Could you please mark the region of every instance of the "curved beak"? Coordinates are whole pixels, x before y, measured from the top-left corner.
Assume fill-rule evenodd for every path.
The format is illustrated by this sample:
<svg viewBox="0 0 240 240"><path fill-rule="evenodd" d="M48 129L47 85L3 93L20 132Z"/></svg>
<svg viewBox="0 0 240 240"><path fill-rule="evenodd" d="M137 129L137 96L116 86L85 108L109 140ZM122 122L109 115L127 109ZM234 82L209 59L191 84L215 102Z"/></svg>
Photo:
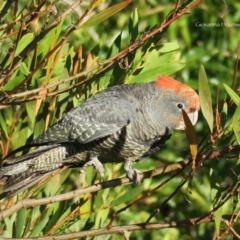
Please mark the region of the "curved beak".
<svg viewBox="0 0 240 240"><path fill-rule="evenodd" d="M192 123L192 125L195 125L198 119L198 111L196 111L188 113L188 116L190 120Z"/></svg>
<svg viewBox="0 0 240 240"><path fill-rule="evenodd" d="M187 114L189 119L190 119L190 120L193 126L194 125L195 125L198 119L198 111L193 111L195 112L191 112ZM176 130L184 130L186 128L185 123L183 119L183 117L179 124L175 129Z"/></svg>

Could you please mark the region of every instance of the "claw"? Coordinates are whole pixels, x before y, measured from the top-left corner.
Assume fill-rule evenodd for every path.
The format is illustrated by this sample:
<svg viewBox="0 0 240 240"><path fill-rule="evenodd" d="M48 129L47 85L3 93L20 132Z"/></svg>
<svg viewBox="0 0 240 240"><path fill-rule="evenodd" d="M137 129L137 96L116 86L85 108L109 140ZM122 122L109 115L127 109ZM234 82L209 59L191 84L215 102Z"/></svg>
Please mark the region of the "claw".
<svg viewBox="0 0 240 240"><path fill-rule="evenodd" d="M131 161L126 161L124 165L124 169L126 170L127 174L126 174L130 181L131 181L136 184L138 184L138 185L142 183L142 178L139 173L140 173L140 172L133 168L132 169Z"/></svg>
<svg viewBox="0 0 240 240"><path fill-rule="evenodd" d="M90 160L91 161L86 162L80 170L80 174L83 174L85 172L86 168L90 166L94 166L100 175L102 179L103 177L104 179L104 168L101 162L99 161L97 157L95 157Z"/></svg>

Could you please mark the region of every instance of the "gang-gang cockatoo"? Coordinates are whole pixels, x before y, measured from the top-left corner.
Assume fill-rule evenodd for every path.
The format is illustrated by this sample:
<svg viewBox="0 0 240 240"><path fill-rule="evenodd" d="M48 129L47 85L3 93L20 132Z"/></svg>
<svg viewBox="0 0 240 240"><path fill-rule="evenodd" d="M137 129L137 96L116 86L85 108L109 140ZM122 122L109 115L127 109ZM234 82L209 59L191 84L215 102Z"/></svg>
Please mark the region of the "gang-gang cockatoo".
<svg viewBox="0 0 240 240"><path fill-rule="evenodd" d="M123 162L128 178L135 183L140 183L138 172L131 167L134 161L151 155L160 149L163 144L169 139L174 130L183 130L185 126L182 114L182 108L187 113L193 125L197 122L200 106L199 97L193 89L167 76L160 76L154 81L149 83L137 84L126 84L115 86L98 93L87 100L78 107L65 114L59 121L47 129L44 133L34 140L33 145L39 145L34 151L22 156L4 160L3 166L0 170L0 182L3 186L3 191L7 193L7 196L12 196L32 185L51 172L63 167L80 167L82 172L88 165L94 165L102 177L104 174L104 169L102 164L108 162Z"/></svg>

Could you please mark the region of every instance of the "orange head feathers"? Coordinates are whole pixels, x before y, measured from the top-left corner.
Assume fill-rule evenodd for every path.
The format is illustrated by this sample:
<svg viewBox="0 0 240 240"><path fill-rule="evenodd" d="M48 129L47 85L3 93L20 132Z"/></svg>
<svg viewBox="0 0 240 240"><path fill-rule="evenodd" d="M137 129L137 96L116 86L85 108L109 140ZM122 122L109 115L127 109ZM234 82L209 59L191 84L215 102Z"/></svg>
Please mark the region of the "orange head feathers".
<svg viewBox="0 0 240 240"><path fill-rule="evenodd" d="M168 76L162 75L164 76L159 76L155 82L155 85L160 88L163 89L175 92L175 94L182 97L187 98L191 101L191 106L190 111L191 113L191 109L195 111L200 109L200 103L198 94L190 87Z"/></svg>

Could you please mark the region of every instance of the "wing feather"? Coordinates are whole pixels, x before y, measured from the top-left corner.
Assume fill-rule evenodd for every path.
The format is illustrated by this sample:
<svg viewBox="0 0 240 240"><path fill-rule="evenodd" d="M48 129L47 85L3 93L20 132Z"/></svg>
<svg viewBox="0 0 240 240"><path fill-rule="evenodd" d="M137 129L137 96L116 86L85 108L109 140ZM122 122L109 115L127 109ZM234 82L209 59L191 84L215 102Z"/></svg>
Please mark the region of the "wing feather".
<svg viewBox="0 0 240 240"><path fill-rule="evenodd" d="M68 141L77 141L84 144L112 134L136 119L139 110L138 101L134 98L123 92L103 92L96 95L78 107L69 112L60 120L34 141L35 143L54 142L54 143Z"/></svg>

